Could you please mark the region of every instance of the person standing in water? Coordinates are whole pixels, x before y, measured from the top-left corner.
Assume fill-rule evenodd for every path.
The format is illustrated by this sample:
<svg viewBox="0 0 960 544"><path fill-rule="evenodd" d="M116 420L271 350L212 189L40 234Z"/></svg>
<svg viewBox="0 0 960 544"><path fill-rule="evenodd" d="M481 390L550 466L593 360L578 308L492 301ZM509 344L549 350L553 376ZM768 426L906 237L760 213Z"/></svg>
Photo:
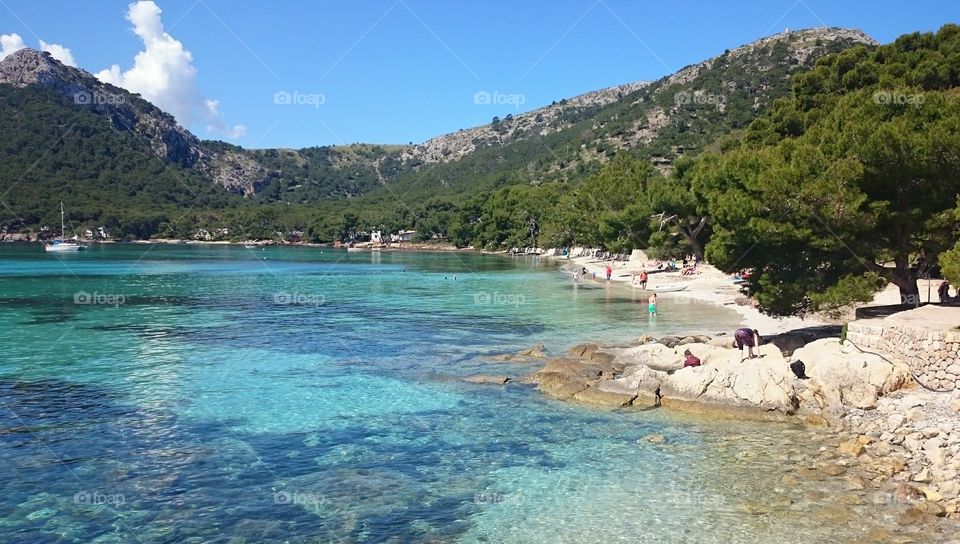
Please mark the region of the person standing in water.
<svg viewBox="0 0 960 544"><path fill-rule="evenodd" d="M754 348L760 345L760 335L756 329L740 328L735 331L733 347L738 348L741 353L741 362L743 359L743 348L748 347L748 360L757 356L754 353Z"/></svg>
<svg viewBox="0 0 960 544"><path fill-rule="evenodd" d="M648 298L648 310L650 317L656 317L657 313L657 296L655 292Z"/></svg>
<svg viewBox="0 0 960 544"><path fill-rule="evenodd" d="M611 280L612 274L612 269L610 265L606 265L605 269L606 279L609 282Z"/></svg>

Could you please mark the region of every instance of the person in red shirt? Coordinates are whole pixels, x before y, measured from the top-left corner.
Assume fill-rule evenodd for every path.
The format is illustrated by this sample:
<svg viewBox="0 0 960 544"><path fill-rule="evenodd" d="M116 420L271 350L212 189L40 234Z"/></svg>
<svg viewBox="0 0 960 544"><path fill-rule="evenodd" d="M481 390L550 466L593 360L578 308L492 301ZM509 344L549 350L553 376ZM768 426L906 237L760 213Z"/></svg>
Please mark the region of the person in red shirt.
<svg viewBox="0 0 960 544"><path fill-rule="evenodd" d="M701 366L701 360L692 354L692 352L688 349L684 351L685 358L683 367L694 367Z"/></svg>
<svg viewBox="0 0 960 544"><path fill-rule="evenodd" d="M605 269L606 277L607 281L610 281L612 276L612 269L608 264Z"/></svg>

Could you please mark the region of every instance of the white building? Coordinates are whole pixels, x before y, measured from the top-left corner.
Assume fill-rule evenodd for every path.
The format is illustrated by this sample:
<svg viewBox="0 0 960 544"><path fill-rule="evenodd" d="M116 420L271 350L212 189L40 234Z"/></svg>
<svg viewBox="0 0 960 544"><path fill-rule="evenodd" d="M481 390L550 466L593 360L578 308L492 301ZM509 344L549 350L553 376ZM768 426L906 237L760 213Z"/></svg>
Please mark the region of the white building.
<svg viewBox="0 0 960 544"><path fill-rule="evenodd" d="M401 230L396 234L391 234L390 238L392 242L408 242L413 241L416 235L416 230Z"/></svg>

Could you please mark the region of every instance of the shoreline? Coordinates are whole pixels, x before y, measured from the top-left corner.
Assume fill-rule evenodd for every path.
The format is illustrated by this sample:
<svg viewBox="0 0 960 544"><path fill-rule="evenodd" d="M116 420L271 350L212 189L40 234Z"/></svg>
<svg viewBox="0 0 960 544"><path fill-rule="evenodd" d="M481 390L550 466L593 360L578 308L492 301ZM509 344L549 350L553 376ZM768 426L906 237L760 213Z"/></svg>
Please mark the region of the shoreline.
<svg viewBox="0 0 960 544"><path fill-rule="evenodd" d="M563 269L570 273L582 267L586 267L589 273L596 273L598 283L606 282L604 271L606 265L610 264L613 270L610 283L634 290L652 294L657 286L668 285L684 285L685 289L678 291L657 293L658 297L692 300L731 309L741 316L742 326L759 330L762 336L775 335L799 329L825 326L831 324L814 317L796 317L778 318L765 315L752 305L744 304L746 298L728 276L709 264L698 265L699 273L693 276L683 276L680 270L649 272L648 290L642 290L637 286L632 285L632 275L644 269L644 263L650 259L622 261L606 261L588 257L575 257L571 258L550 256L549 259L561 263Z"/></svg>
<svg viewBox="0 0 960 544"><path fill-rule="evenodd" d="M79 240L80 243L88 245L112 245L121 244L144 245L233 246L255 246L259 248L272 247L299 247L347 250L346 246L336 246L331 243L260 241L215 241L172 239L150 239L148 240ZM389 244L383 247L377 248L362 247L356 248L357 252L394 251L451 252L497 254L507 254L506 250L494 252L483 250L478 250L472 247L459 248L451 244L433 243L404 242ZM0 239L0 243L19 245L45 245L47 240Z"/></svg>
<svg viewBox="0 0 960 544"><path fill-rule="evenodd" d="M734 309L748 327L760 330L769 340L756 348L762 359L743 361L730 346L730 336L642 337L625 346L594 343L588 339L560 354L549 356L536 348L510 355L505 359L534 365L519 381L535 386L540 395L587 409L642 411L659 408L693 417L703 416L727 420L790 423L816 429L818 449L806 462L805 472L848 484L850 505L871 504L890 507L891 531L888 535L907 534L916 527L960 521L960 384L954 391L942 392L928 390L915 380L907 363L893 355L864 350L835 338L804 338L810 330L853 320L852 313L832 323L814 316L781 319L767 316L751 305L730 278L712 266L701 264L695 276L684 276L679 271L649 273L647 294L664 285L685 285L683 290L659 293L661 297L682 298ZM649 260L638 251L627 261L609 261L592 257L544 256L568 274L586 267L589 281L606 284L605 267L612 266L610 284L619 288L637 290L631 279ZM866 306L881 306L899 303L899 290L889 285ZM687 348L703 360L700 368L685 368L682 361ZM789 363L793 360L804 360L807 376L798 379ZM796 336L800 343L778 343L769 336ZM957 351L960 342L942 348ZM932 288L931 279L920 290Z"/></svg>

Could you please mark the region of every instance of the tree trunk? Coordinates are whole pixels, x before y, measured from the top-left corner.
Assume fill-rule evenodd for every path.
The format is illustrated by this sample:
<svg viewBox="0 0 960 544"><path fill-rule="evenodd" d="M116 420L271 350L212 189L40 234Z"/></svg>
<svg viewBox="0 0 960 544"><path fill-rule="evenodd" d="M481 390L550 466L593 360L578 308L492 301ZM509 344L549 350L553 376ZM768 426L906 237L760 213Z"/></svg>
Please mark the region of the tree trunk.
<svg viewBox="0 0 960 544"><path fill-rule="evenodd" d="M699 242L699 236L707 222L707 216L699 218L697 225L693 226L687 220L675 219L679 232L684 236L690 245L693 252L696 256L699 263L704 261L703 245Z"/></svg>
<svg viewBox="0 0 960 544"><path fill-rule="evenodd" d="M921 303L917 279L912 273L908 272L906 276L896 273L891 282L898 286L900 292L901 304L907 304L913 306L917 306Z"/></svg>
<svg viewBox="0 0 960 544"><path fill-rule="evenodd" d="M688 236L688 241L694 254L697 258L700 263L704 262L704 256L703 249L698 239L694 236Z"/></svg>
<svg viewBox="0 0 960 544"><path fill-rule="evenodd" d="M921 301L919 292L918 279L916 273L910 269L907 259L896 259L896 267L893 269L887 269L891 271L887 276L888 280L899 288L900 294L900 304L918 307Z"/></svg>

